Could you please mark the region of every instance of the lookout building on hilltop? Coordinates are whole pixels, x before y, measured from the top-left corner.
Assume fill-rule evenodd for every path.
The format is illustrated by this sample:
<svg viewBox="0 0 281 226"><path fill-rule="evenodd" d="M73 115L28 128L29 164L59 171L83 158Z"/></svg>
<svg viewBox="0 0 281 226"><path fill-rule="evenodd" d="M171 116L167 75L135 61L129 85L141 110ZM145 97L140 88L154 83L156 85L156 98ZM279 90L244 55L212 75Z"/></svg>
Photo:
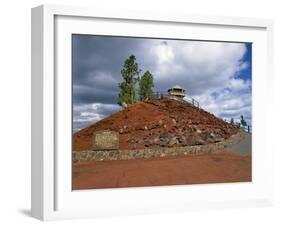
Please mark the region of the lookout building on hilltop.
<svg viewBox="0 0 281 226"><path fill-rule="evenodd" d="M172 88L168 89L168 93L171 98L179 99L183 99L186 95L186 91L178 85L173 86Z"/></svg>

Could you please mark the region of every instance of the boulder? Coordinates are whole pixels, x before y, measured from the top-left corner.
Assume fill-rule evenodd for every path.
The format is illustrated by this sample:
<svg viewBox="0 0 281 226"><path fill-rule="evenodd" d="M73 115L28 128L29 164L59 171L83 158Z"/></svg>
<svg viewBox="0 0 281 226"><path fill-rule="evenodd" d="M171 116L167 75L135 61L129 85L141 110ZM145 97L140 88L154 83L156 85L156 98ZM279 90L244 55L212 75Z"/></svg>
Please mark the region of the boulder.
<svg viewBox="0 0 281 226"><path fill-rule="evenodd" d="M208 135L212 138L215 138L217 136L212 132Z"/></svg>
<svg viewBox="0 0 281 226"><path fill-rule="evenodd" d="M200 137L196 137L195 142L196 145L204 145L205 143L205 141Z"/></svg>
<svg viewBox="0 0 281 226"><path fill-rule="evenodd" d="M214 141L216 143L221 142L225 139L221 138L216 138Z"/></svg>
<svg viewBox="0 0 281 226"><path fill-rule="evenodd" d="M160 144L160 139L157 137L156 136L153 140L153 144L158 145Z"/></svg>
<svg viewBox="0 0 281 226"><path fill-rule="evenodd" d="M173 138L169 140L169 147L171 147L178 144L179 143L177 137L173 137Z"/></svg>
<svg viewBox="0 0 281 226"><path fill-rule="evenodd" d="M160 137L159 142L160 146L164 147L165 146L169 143L169 138L165 137Z"/></svg>

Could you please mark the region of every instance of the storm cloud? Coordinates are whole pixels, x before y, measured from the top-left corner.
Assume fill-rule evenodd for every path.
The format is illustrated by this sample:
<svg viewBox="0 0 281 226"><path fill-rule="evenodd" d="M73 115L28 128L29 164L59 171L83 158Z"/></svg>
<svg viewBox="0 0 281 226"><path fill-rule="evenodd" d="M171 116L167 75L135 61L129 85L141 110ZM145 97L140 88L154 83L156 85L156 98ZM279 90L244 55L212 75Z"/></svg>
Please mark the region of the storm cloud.
<svg viewBox="0 0 281 226"><path fill-rule="evenodd" d="M178 84L187 90L187 94L199 101L201 106L206 110L222 118L228 119L232 118L239 120L240 115L244 115L248 123L251 125L251 44L241 43L211 42L138 38L104 36L82 35L72 35L72 57L73 61L72 65L73 77L73 127L75 131L85 127L121 109L116 103L118 94L118 84L121 80L121 71L124 62L132 53L136 56L139 66L143 72L150 70L154 77L154 91L165 91L173 85Z"/></svg>

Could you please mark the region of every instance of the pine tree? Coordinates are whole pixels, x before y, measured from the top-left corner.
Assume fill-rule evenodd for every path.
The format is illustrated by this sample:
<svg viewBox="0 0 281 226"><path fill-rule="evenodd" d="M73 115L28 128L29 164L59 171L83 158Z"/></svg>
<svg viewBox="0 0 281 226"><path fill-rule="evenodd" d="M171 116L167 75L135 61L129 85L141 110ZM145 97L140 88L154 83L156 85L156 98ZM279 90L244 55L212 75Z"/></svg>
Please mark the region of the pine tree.
<svg viewBox="0 0 281 226"><path fill-rule="evenodd" d="M153 75L149 72L151 71L146 71L142 77L141 78L139 82L139 92L140 100L142 100L149 99L153 97L153 86L154 88L153 79Z"/></svg>
<svg viewBox="0 0 281 226"><path fill-rule="evenodd" d="M134 55L130 55L128 59L125 60L123 68L121 71L121 73L123 80L120 84L119 82L119 87L118 104L121 105L124 103L127 104L133 104L136 100L136 91L135 86L137 82L139 79L139 75L140 71L138 67L138 65L136 61L136 57Z"/></svg>
<svg viewBox="0 0 281 226"><path fill-rule="evenodd" d="M247 124L245 120L244 121L244 116L242 114L240 117L240 122L242 126L247 126Z"/></svg>

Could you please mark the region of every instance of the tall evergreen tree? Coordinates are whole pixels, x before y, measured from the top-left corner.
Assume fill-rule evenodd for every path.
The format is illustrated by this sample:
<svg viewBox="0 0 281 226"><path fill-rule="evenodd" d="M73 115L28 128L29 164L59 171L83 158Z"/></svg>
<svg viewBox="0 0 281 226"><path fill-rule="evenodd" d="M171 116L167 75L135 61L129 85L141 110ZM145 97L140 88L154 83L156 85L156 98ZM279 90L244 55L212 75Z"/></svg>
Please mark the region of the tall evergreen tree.
<svg viewBox="0 0 281 226"><path fill-rule="evenodd" d="M244 121L244 116L242 114L240 117L240 122L242 126L247 126L247 124L245 120Z"/></svg>
<svg viewBox="0 0 281 226"><path fill-rule="evenodd" d="M151 71L146 71L142 77L140 78L139 85L139 92L140 100L142 100L149 99L153 97L153 86L154 88L153 79L153 75L149 72Z"/></svg>
<svg viewBox="0 0 281 226"><path fill-rule="evenodd" d="M134 55L130 55L128 59L125 60L123 68L121 71L121 73L123 80L119 85L119 89L118 102L116 102L120 105L124 104L122 103L130 104L134 103L136 100L136 91L135 86L137 82L139 79L139 75L140 71L138 67L138 65L136 61L136 57Z"/></svg>

